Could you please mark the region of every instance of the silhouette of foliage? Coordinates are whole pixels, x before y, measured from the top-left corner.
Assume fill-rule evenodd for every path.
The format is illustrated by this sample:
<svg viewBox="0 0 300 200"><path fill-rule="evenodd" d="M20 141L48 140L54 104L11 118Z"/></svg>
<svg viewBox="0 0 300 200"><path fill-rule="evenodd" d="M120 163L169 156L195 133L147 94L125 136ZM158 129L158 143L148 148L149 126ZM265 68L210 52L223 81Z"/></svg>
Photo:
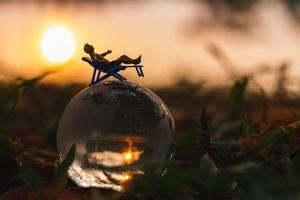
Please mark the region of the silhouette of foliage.
<svg viewBox="0 0 300 200"><path fill-rule="evenodd" d="M248 76L236 80L231 88L222 87L218 88L205 88L199 83L194 84L186 80L182 81L173 87L156 89L156 93L166 102L175 118L177 127L176 138L176 148L177 152L174 161L163 166L150 163L144 166L144 174L138 174L130 181L124 183L125 192L121 193L102 189L79 188L68 180L67 171L74 158L75 152L75 145L70 151L64 161L60 162L55 144L55 125L64 108L73 95L84 87L74 85L65 87L50 85L39 84L37 79L19 81L15 84L9 83L0 83L1 113L9 113L13 109L13 116L6 121L1 118L0 125L7 128L2 129L0 140L0 176L2 181L0 185L1 199L88 199L178 199L294 199L299 196L300 178L300 149L299 96L292 96L283 102L277 101L276 92L269 95L268 108L266 116L262 121L260 100L261 91L253 91L249 86L254 80ZM167 173L162 177L159 169L166 169ZM278 83L282 78L278 77Z"/></svg>

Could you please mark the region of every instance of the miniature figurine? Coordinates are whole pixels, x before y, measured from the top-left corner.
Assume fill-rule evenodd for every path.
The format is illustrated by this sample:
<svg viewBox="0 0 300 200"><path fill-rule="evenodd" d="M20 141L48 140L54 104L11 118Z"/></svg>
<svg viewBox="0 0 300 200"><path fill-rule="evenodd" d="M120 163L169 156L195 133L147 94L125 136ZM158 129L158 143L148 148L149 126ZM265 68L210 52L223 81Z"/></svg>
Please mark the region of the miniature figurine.
<svg viewBox="0 0 300 200"><path fill-rule="evenodd" d="M92 75L91 85L97 83L106 79L111 76L115 77L116 78L122 82L123 81L127 80L126 78L118 73L120 70L124 70L127 68L134 67L139 77L144 77L144 74L142 68L143 66L138 64L141 62L141 54L138 58L134 59L133 59L125 55L120 56L119 58L113 61L109 61L103 57L107 56L106 55L111 53L111 50L107 50L106 52L99 54L98 54L94 52L94 48L93 46L89 44L85 44L84 47L84 51L90 55L90 58L86 57L83 57L82 60L89 63L94 69L93 76ZM101 72L107 73L104 76L100 77ZM121 65L123 64L134 64L132 65Z"/></svg>
<svg viewBox="0 0 300 200"><path fill-rule="evenodd" d="M141 61L141 54L138 58L134 59L131 58L126 55L123 55L118 58L118 59L111 61L109 61L103 57L107 56L106 55L111 53L112 52L111 50L107 50L106 52L99 54L95 53L94 51L94 47L91 45L87 43L84 46L84 51L88 54L90 55L92 61L95 62L103 67L105 67L109 69L111 69L119 65L124 64L134 64L136 65L140 63Z"/></svg>

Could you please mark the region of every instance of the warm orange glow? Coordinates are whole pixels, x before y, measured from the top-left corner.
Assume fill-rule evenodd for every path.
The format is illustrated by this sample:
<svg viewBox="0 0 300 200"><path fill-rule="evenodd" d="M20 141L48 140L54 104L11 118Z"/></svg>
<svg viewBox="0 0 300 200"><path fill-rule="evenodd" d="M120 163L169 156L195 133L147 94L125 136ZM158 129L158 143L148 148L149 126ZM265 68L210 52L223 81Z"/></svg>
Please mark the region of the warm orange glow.
<svg viewBox="0 0 300 200"><path fill-rule="evenodd" d="M133 159L132 145L132 141L130 140L128 140L128 146L129 144L128 150L123 153L123 155L127 163L128 164L132 163Z"/></svg>
<svg viewBox="0 0 300 200"><path fill-rule="evenodd" d="M125 154L123 154L125 159L127 160L125 161L129 161L132 160L132 152L130 151L126 152L123 153Z"/></svg>
<svg viewBox="0 0 300 200"><path fill-rule="evenodd" d="M133 147L132 140L129 139L127 140L128 144L128 148L122 153L124 160L127 164L130 164L140 159L140 155L143 154L143 151L139 151L136 147Z"/></svg>
<svg viewBox="0 0 300 200"><path fill-rule="evenodd" d="M125 182L129 180L130 178L131 180L131 175L127 173L124 174L120 176L120 180L121 182Z"/></svg>

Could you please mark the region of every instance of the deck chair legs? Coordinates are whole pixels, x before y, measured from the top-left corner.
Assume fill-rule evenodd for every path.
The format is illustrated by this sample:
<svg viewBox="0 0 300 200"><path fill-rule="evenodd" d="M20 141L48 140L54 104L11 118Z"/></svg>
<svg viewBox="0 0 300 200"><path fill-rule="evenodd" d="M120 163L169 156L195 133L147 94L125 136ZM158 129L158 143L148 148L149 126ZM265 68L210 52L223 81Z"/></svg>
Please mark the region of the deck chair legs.
<svg viewBox="0 0 300 200"><path fill-rule="evenodd" d="M94 69L92 79L90 85L92 85L97 82L100 77L101 73L101 71L96 69Z"/></svg>
<svg viewBox="0 0 300 200"><path fill-rule="evenodd" d="M96 79L97 81L99 79L101 72L100 70L96 70L98 71Z"/></svg>
<svg viewBox="0 0 300 200"><path fill-rule="evenodd" d="M116 67L116 68L112 70L103 76L101 78L99 74L99 78L93 82L93 84L98 83L102 81L111 76L113 76L119 80L121 81L125 81L126 79L126 78L117 73L119 71L123 69L123 67Z"/></svg>
<svg viewBox="0 0 300 200"><path fill-rule="evenodd" d="M139 77L144 77L144 74L142 68L140 66L136 66L136 70Z"/></svg>
<svg viewBox="0 0 300 200"><path fill-rule="evenodd" d="M94 82L95 77L96 69L94 69L92 77L91 84L91 86Z"/></svg>
<svg viewBox="0 0 300 200"><path fill-rule="evenodd" d="M144 77L144 72L143 74L142 66L141 65L131 66L118 66L113 69L109 71L104 71L106 74L101 77L101 71L104 70L97 66L95 66L92 64L91 64L94 68L92 79L90 85L92 85L100 82L111 76L115 77L117 79L122 82L123 81L127 80L126 78L118 73L121 70L123 70L127 68L128 67L135 67L137 73L139 77Z"/></svg>
<svg viewBox="0 0 300 200"><path fill-rule="evenodd" d="M117 73L113 75L114 77L121 81L123 81L128 80L126 78L122 76Z"/></svg>

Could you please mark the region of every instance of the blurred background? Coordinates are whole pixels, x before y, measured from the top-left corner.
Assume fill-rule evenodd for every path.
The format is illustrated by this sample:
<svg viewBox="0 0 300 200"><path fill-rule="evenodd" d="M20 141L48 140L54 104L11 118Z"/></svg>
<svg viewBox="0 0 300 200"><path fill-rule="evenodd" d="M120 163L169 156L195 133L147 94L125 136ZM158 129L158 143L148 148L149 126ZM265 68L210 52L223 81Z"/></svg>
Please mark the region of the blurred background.
<svg viewBox="0 0 300 200"><path fill-rule="evenodd" d="M283 63L287 64L291 80L289 87L295 91L299 91L300 84L299 77L300 58L298 54L300 48L298 44L299 40L300 4L297 0L274 1L264 0L226 0L170 1L166 0L156 1L123 1L119 0L111 1L75 1L70 0L60 1L0 1L0 39L1 47L0 64L0 79L5 80L11 80L17 77L33 77L46 71L55 69L59 71L45 79L53 83L88 83L91 77L92 69L80 60L81 56L85 56L83 49L84 42L93 44L99 53L110 49L114 52L107 58L112 59L124 54L134 57L143 54L142 62L145 66L146 77L138 80L133 72L124 72L133 80L151 86L159 87L173 84L176 80L184 78L195 82L201 80L210 85L228 84L228 80L234 76L259 72L258 80L263 86L269 89L274 89L274 74ZM75 52L66 63L51 63L42 53L41 46L41 40L44 33L53 26L63 26L71 32L75 41Z"/></svg>
<svg viewBox="0 0 300 200"><path fill-rule="evenodd" d="M8 1L0 0L0 181L0 199L22 199L24 191L23 185L37 186L42 178L48 184L59 162L56 141L57 126L64 109L70 100L90 83L93 70L88 64L81 61L81 57L88 56L83 50L83 44L88 43L94 45L96 52L101 53L109 49L113 51L107 58L112 60L124 54L134 58L141 54L145 78L138 78L134 70L121 71L126 77L151 89L165 102L174 117L176 126L176 156L173 164L177 169L158 185L156 176L150 184L154 191L149 191L150 196L161 195L159 199L190 199L191 195L201 199L294 199L299 196L300 178L300 32L300 0L138 0L12 0ZM69 167L63 166L65 170L57 184L67 191L76 191L83 195L86 191L67 180L66 171ZM29 197L23 199L35 199L30 197L41 194L29 191ZM47 199L52 199L52 193L46 192ZM22 168L21 163L34 171ZM223 177L230 174L230 181ZM184 198L177 194L187 194Z"/></svg>

